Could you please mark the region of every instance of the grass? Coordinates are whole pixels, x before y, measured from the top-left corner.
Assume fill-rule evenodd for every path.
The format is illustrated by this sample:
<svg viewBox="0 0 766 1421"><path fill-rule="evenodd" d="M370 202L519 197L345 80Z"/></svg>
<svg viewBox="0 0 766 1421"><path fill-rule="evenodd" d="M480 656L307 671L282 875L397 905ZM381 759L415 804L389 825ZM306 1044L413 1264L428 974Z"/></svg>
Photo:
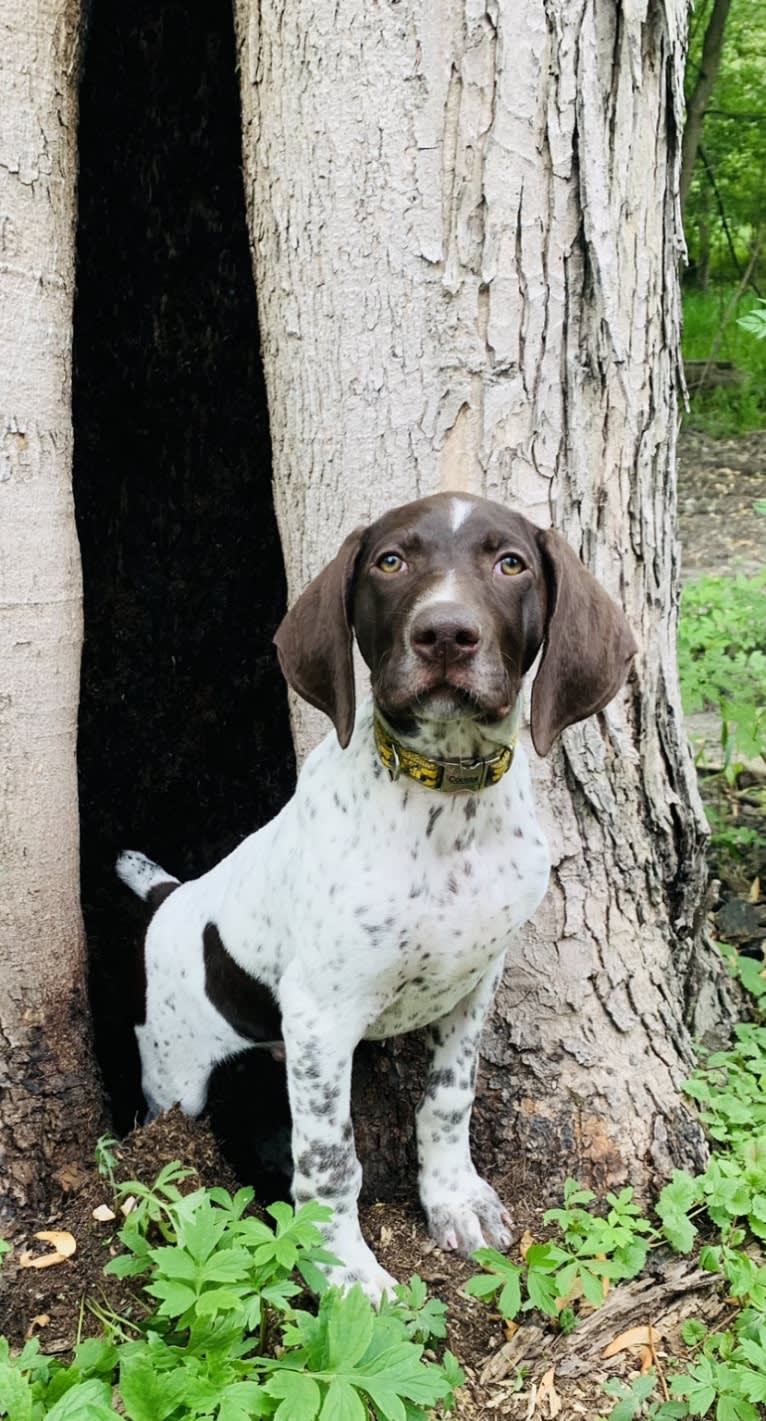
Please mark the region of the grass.
<svg viewBox="0 0 766 1421"><path fill-rule="evenodd" d="M758 302L754 292L747 292L740 299L723 334L716 356L716 360L733 362L744 375L739 385L712 388L692 397L685 422L687 426L715 438L724 438L747 433L766 427L766 343L737 325L737 319L757 306ZM706 360L709 356L723 317L731 299L733 288L728 286L711 286L707 291L685 290L683 298L684 327L683 352L685 360Z"/></svg>

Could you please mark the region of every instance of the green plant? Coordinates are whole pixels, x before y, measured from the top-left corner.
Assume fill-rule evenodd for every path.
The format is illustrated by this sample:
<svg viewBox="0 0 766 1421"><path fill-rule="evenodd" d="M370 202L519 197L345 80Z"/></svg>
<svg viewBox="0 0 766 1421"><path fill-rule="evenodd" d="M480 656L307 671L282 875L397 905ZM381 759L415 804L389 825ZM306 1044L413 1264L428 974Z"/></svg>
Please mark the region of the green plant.
<svg viewBox="0 0 766 1421"><path fill-rule="evenodd" d="M132 1199L132 1207L128 1215L131 1228L144 1235L152 1223L162 1232L167 1232L171 1216L171 1208L181 1200L182 1196L176 1185L196 1173L175 1160L162 1167L152 1187L147 1186L141 1181L133 1179L119 1183L115 1188L116 1198L125 1200Z"/></svg>
<svg viewBox="0 0 766 1421"><path fill-rule="evenodd" d="M763 755L766 747L766 571L752 578L741 576L729 578L705 577L688 584L682 595L678 642L679 670L685 712L689 714L704 709L717 709L721 718L721 740L726 771L732 771L737 758Z"/></svg>
<svg viewBox="0 0 766 1421"><path fill-rule="evenodd" d="M723 1333L709 1334L703 1326L692 1334L686 1323L686 1335L691 1345L700 1345L699 1355L683 1371L670 1376L667 1384L671 1399L664 1401L656 1397L657 1379L654 1370L637 1378L628 1386L615 1378L604 1384L604 1391L620 1399L609 1413L608 1421L631 1421L638 1416L650 1421L680 1421L684 1418L714 1416L716 1421L758 1421L763 1415L762 1405L766 1400L766 1326L748 1320Z"/></svg>
<svg viewBox="0 0 766 1421"><path fill-rule="evenodd" d="M408 1284L397 1284L394 1299L385 1296L380 1306L381 1314L395 1313L404 1324L411 1340L425 1344L434 1339L443 1339L447 1335L446 1319L447 1307L442 1301L428 1296L426 1283L417 1275L413 1275Z"/></svg>
<svg viewBox="0 0 766 1421"><path fill-rule="evenodd" d="M752 309L737 319L737 324L743 329L753 335L759 340L766 340L766 299L758 298Z"/></svg>
<svg viewBox="0 0 766 1421"><path fill-rule="evenodd" d="M145 1315L139 1325L101 1309L104 1337L81 1342L69 1363L43 1355L35 1338L14 1358L5 1340L0 1341L0 1416L12 1421L96 1421L120 1415L131 1421L247 1421L259 1417L290 1421L382 1421L426 1421L427 1411L439 1402L450 1405L463 1376L455 1358L447 1351L438 1363L423 1358L424 1341L444 1335L444 1305L428 1298L423 1281L415 1277L377 1312L357 1286L345 1294L328 1286L319 1266L335 1260L325 1251L319 1226L331 1215L326 1207L312 1202L296 1210L279 1203L269 1207L270 1223L247 1214L252 1190L199 1189L183 1197L176 1185L190 1173L176 1163L166 1166L150 1188L135 1180L118 1187L139 1201L118 1235L126 1250L107 1266L110 1273L142 1280ZM302 1281L322 1289L317 1314L295 1308Z"/></svg>
<svg viewBox="0 0 766 1421"><path fill-rule="evenodd" d="M726 859L736 865L745 860L762 841L762 835L755 829L732 821L730 813L721 812L715 804L707 803L706 812L711 831L711 844L719 860ZM736 766L730 766L725 772L726 778L731 778L737 773Z"/></svg>
<svg viewBox="0 0 766 1421"><path fill-rule="evenodd" d="M101 1177L107 1179L112 1188L116 1188L115 1172L118 1161L116 1150L119 1144L119 1139L109 1134L102 1134L96 1142L95 1151L96 1166Z"/></svg>
<svg viewBox="0 0 766 1421"><path fill-rule="evenodd" d="M731 974L754 999L756 1007L760 1007L762 999L766 998L766 961L762 958L755 958L739 952L734 946L719 941L718 946Z"/></svg>
<svg viewBox="0 0 766 1421"><path fill-rule="evenodd" d="M289 1299L299 1294L300 1286L290 1277L295 1268L310 1286L327 1287L318 1265L336 1261L323 1247L318 1225L330 1217L330 1209L310 1202L294 1212L288 1204L276 1203L267 1210L277 1225L273 1229L261 1219L243 1216L254 1192L244 1187L233 1198L225 1189L198 1190L165 1207L163 1224L170 1241L152 1247L141 1222L133 1222L138 1211L130 1214L118 1237L127 1251L108 1263L106 1272L122 1277L145 1276L145 1292L158 1301L154 1324L161 1330L190 1328L200 1321L235 1312L248 1332L259 1329L263 1340L270 1310L287 1311Z"/></svg>
<svg viewBox="0 0 766 1421"><path fill-rule="evenodd" d="M752 292L742 293L737 302L738 319L732 319L721 332L721 326L735 290L734 284L721 284L705 290L685 289L683 296L683 354L686 361L707 362L713 349L717 360L731 362L740 376L733 383L707 386L691 393L686 424L714 438L727 438L762 428L766 422L766 345L739 323L759 308Z"/></svg>
<svg viewBox="0 0 766 1421"><path fill-rule="evenodd" d="M528 1248L522 1267L514 1264L493 1249L480 1249L472 1255L485 1271L469 1279L464 1290L473 1296L495 1300L500 1313L512 1321L520 1312L535 1309L563 1323L563 1330L569 1330L576 1322L575 1308L564 1305L582 1296L591 1305L600 1306L610 1283L633 1278L643 1269L650 1241L658 1235L633 1200L633 1191L628 1188L606 1195L607 1212L602 1217L586 1207L598 1202L595 1195L570 1178L565 1184L563 1209L550 1209L544 1216L545 1225L555 1224L557 1237Z"/></svg>
<svg viewBox="0 0 766 1421"><path fill-rule="evenodd" d="M634 1421L634 1418L642 1417L647 1421L673 1421L673 1418L683 1417L689 1414L683 1403L658 1401L654 1395L657 1383L656 1373L651 1369L647 1374L634 1379L630 1384L626 1384L619 1379L613 1378L604 1384L604 1390L608 1395L618 1398L617 1403L609 1413L609 1421Z"/></svg>
<svg viewBox="0 0 766 1421"><path fill-rule="evenodd" d="M454 1389L462 1383L463 1374L452 1354L446 1352L441 1367L422 1363L422 1347L403 1337L404 1324L392 1311L376 1312L357 1285L344 1295L332 1289L321 1298L318 1314L298 1312L284 1332L286 1351L277 1359L263 1364L273 1373L263 1390L284 1402L283 1421L296 1421L299 1414L309 1421L321 1411L324 1421L334 1416L340 1421L364 1421L366 1402L375 1415L390 1421L425 1421L427 1408L441 1401L450 1406Z"/></svg>
<svg viewBox="0 0 766 1421"><path fill-rule="evenodd" d="M668 1376L664 1396L657 1396L657 1376L653 1370L627 1384L612 1378L604 1388L616 1400L607 1421L663 1421L707 1415L718 1421L758 1421L766 1406L766 1266L758 1246L766 1236L766 1028L748 1022L737 1025L730 1049L709 1054L684 1088L697 1103L715 1147L707 1169L696 1177L678 1169L662 1190L655 1206L657 1226L644 1217L628 1189L608 1196L603 1204L573 1181L566 1181L564 1206L543 1216L556 1232L552 1241L528 1249L522 1266L486 1248L473 1255L485 1270L467 1283L467 1292L492 1301L507 1318L534 1306L548 1316L563 1316L566 1299L576 1324L576 1289L596 1307L603 1299L603 1278L629 1277L643 1266L648 1249L665 1243L678 1252L691 1253L698 1244L698 1226L703 1217L717 1232L717 1241L704 1243L697 1254L700 1268L720 1276L737 1308L727 1329L710 1333L701 1321L689 1318L682 1327L683 1342L695 1352L685 1367L675 1362ZM723 949L731 967L742 963L732 949ZM763 981L759 974L753 981L762 996ZM739 966L739 974L746 984L750 973Z"/></svg>

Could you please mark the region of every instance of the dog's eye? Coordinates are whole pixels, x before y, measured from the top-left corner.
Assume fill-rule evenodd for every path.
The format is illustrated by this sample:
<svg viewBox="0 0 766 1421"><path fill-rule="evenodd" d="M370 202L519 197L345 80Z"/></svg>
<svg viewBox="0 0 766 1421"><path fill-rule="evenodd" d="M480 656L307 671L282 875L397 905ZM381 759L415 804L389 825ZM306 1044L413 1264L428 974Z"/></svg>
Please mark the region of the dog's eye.
<svg viewBox="0 0 766 1421"><path fill-rule="evenodd" d="M377 561L376 566L382 571L386 573L396 573L404 570L405 566L403 558L399 555L393 552L388 552L381 555Z"/></svg>
<svg viewBox="0 0 766 1421"><path fill-rule="evenodd" d="M514 554L506 554L496 563L496 571L506 576L513 576L517 575L525 570L525 565L521 559Z"/></svg>

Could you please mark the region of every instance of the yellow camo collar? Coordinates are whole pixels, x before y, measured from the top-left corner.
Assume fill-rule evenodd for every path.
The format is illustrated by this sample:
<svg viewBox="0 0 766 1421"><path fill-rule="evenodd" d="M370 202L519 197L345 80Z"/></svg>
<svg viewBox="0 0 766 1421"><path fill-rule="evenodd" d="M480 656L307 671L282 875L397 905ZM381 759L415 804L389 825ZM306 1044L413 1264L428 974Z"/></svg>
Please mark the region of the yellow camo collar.
<svg viewBox="0 0 766 1421"><path fill-rule="evenodd" d="M433 760L425 757L398 741L384 726L376 713L374 720L375 743L379 759L393 782L404 775L430 789L448 793L467 792L473 793L495 784L507 773L513 762L515 741L488 758L473 760Z"/></svg>

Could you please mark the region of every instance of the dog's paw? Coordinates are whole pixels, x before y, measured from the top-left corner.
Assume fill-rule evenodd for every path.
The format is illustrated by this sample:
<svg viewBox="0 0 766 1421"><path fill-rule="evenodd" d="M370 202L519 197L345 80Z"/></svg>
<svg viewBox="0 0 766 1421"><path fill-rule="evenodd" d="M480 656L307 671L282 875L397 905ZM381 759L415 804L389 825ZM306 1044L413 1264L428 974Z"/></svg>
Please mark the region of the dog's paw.
<svg viewBox="0 0 766 1421"><path fill-rule="evenodd" d="M392 1296L397 1282L380 1264L361 1236L357 1239L351 1240L328 1233L326 1237L326 1247L341 1261L338 1266L328 1266L323 1269L330 1284L346 1291L358 1283L367 1297L377 1308L385 1295Z"/></svg>
<svg viewBox="0 0 766 1421"><path fill-rule="evenodd" d="M441 1188L429 1188L427 1182L422 1183L421 1195L428 1222L429 1233L441 1248L469 1256L478 1248L489 1246L505 1252L512 1240L510 1215L493 1189L476 1174L463 1180L457 1180L448 1192Z"/></svg>
<svg viewBox="0 0 766 1421"><path fill-rule="evenodd" d="M326 1275L330 1284L346 1291L356 1284L360 1285L362 1290L374 1306L378 1307L385 1296L392 1296L398 1281L377 1263L372 1267L362 1267L361 1263L356 1267L345 1267L327 1268Z"/></svg>

